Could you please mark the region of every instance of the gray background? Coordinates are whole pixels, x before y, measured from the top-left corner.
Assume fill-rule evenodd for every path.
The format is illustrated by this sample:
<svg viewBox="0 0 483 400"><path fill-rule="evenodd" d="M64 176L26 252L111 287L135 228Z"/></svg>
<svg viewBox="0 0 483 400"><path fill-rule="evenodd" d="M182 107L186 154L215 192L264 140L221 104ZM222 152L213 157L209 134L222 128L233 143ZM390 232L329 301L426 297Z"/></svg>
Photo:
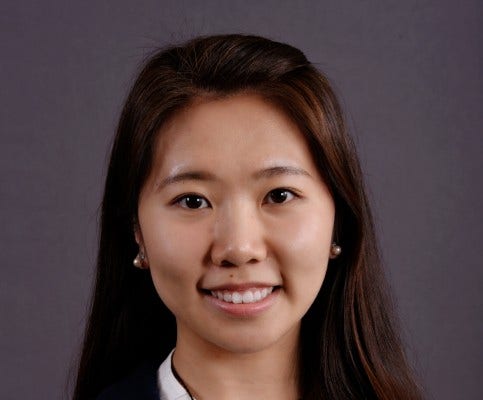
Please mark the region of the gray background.
<svg viewBox="0 0 483 400"><path fill-rule="evenodd" d="M79 346L93 276L99 207L108 151L120 108L140 61L151 48L200 34L234 32L256 33L294 44L330 76L340 94L358 147L369 186L384 257L398 303L409 353L431 399L483 399L481 386L482 368L482 206L482 1L192 1L119 1L87 2L2 0L0 7L1 84L0 95L1 159L0 212L2 270L0 286L0 399L60 399L68 397L67 376Z"/></svg>

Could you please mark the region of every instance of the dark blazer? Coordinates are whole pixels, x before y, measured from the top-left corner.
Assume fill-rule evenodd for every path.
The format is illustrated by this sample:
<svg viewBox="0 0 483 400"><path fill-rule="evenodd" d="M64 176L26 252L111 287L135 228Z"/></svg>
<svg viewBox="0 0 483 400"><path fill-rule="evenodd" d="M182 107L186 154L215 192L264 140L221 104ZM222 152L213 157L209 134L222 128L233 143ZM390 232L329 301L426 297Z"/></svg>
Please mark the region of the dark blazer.
<svg viewBox="0 0 483 400"><path fill-rule="evenodd" d="M109 386L100 393L96 400L160 400L160 394L157 385L157 371L161 362L155 361L151 361L145 363L126 378Z"/></svg>

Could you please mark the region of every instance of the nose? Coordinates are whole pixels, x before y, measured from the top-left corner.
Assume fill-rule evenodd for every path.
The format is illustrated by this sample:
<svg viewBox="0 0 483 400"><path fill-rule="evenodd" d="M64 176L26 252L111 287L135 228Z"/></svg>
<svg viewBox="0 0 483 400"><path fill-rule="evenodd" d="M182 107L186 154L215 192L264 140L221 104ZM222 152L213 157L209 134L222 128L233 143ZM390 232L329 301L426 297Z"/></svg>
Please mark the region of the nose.
<svg viewBox="0 0 483 400"><path fill-rule="evenodd" d="M218 266L241 266L247 264L253 264L261 261L265 259L267 255L267 250L265 241L263 225L256 211L246 204L238 204L227 208L226 210L220 211L215 223L213 235L213 241L210 254L212 263Z"/></svg>

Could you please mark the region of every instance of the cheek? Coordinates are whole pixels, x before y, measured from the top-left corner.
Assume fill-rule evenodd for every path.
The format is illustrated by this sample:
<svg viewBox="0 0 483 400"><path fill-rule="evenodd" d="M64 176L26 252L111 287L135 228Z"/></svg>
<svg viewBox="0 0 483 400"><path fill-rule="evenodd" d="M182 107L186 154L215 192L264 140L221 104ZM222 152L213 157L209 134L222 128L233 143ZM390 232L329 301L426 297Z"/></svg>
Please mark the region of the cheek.
<svg viewBox="0 0 483 400"><path fill-rule="evenodd" d="M181 259L179 256L175 259L169 259L169 256L165 259L157 258L150 262L150 271L152 280L159 297L171 312L178 317L184 312L188 311L192 303L193 296L196 296L196 287L198 276L195 271L188 269L189 261Z"/></svg>
<svg viewBox="0 0 483 400"><path fill-rule="evenodd" d="M148 215L145 222L142 226L143 239L150 265L157 267L170 278L173 273L176 276L184 270L192 270L194 261L199 263L200 256L202 259L205 243L203 242L206 235L203 226L195 226L191 223L184 223L177 220L174 220L167 215L162 214L153 219Z"/></svg>
<svg viewBox="0 0 483 400"><path fill-rule="evenodd" d="M181 229L179 225L174 225L165 217L163 224L145 225L143 232L143 237L150 268L151 275L156 289L163 302L171 309L177 303L182 302L192 296L201 272L203 256L203 244L199 234L196 229Z"/></svg>
<svg viewBox="0 0 483 400"><path fill-rule="evenodd" d="M329 257L334 221L333 213L328 212L324 213L308 212L304 210L299 211L284 220L284 224L273 229L275 239L278 244L277 246L287 259L291 259L292 262L303 259L320 262L326 263ZM311 267L308 262L307 268Z"/></svg>
<svg viewBox="0 0 483 400"><path fill-rule="evenodd" d="M302 298L311 304L320 289L324 279L329 259L333 227L333 215L329 213L321 214L302 212L292 217L285 228L281 230L277 237L277 257L284 278L287 294L295 298Z"/></svg>

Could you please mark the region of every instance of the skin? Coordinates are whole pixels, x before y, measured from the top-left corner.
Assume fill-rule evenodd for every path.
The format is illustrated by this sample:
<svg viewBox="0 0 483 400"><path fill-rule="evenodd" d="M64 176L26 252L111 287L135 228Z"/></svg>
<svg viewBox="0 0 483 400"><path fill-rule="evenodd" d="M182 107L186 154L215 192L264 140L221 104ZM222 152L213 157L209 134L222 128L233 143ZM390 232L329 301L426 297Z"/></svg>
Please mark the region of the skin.
<svg viewBox="0 0 483 400"><path fill-rule="evenodd" d="M334 202L315 165L303 136L295 124L278 108L253 94L239 94L228 98L200 100L177 114L162 128L156 145L153 169L140 194L136 239L146 258L156 290L177 321L177 343L172 364L197 399L243 399L264 398L297 399L297 348L301 319L313 302L323 282L329 258L335 211ZM270 306L258 314L232 315L213 305L211 295L203 290L226 285L246 284L276 286Z"/></svg>

